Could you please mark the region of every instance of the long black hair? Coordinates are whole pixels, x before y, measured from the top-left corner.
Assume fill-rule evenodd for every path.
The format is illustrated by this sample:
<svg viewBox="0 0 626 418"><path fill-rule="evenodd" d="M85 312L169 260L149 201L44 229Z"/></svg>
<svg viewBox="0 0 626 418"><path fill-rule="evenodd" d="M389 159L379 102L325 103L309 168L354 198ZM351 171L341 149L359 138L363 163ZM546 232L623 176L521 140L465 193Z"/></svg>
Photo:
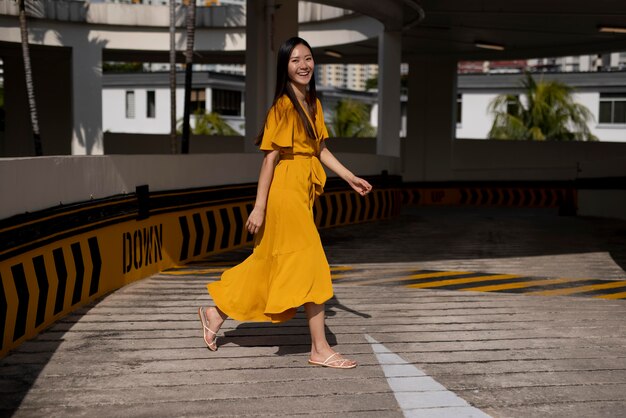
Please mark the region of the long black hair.
<svg viewBox="0 0 626 418"><path fill-rule="evenodd" d="M290 99L300 118L308 136L312 138L316 138L314 126L312 126L303 108L298 101L292 86L289 82L288 69L288 64L293 50L296 46L301 44L305 46L312 52L312 49L307 41L299 37L291 37L280 46L277 56L276 85L272 107L276 104L278 100L281 96L285 95ZM311 111L311 119L315 124L315 117L317 109L317 100L314 74L308 84L305 100ZM258 145L261 143L264 131L264 128L269 112L259 134L256 139L255 144Z"/></svg>

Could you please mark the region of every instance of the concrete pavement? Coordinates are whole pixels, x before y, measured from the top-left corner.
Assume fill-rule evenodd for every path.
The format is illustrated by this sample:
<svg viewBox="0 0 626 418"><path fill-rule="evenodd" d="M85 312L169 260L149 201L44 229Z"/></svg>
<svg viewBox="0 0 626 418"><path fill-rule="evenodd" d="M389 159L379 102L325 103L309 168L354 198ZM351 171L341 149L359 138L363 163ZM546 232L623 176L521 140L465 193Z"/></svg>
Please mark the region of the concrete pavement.
<svg viewBox="0 0 626 418"><path fill-rule="evenodd" d="M332 370L306 365L309 334L302 311L294 320L280 325L225 322L217 353L205 348L195 307L210 302L204 284L219 277L222 264L231 264L247 254L244 249L132 284L69 316L0 361L1 415L30 416L164 417L181 416L289 416L304 415L354 417L421 416L566 417L622 417L626 411L626 301L595 298L409 288L397 285L364 285L336 280L336 295L326 306L329 341L341 352L361 363L354 370ZM608 282L625 278L626 222L611 220L559 217L547 211L430 209L408 209L398 220L322 231L322 237L336 275L351 269L376 276L378 272L409 268L440 270L466 269L493 273L602 279Z"/></svg>

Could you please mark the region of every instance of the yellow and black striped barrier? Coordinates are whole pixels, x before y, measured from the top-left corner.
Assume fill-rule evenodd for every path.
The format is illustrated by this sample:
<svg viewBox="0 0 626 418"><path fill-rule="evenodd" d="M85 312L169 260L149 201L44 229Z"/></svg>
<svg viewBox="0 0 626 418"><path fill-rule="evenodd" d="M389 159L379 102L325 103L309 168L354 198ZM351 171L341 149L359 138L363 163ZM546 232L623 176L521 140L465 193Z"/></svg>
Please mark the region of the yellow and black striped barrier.
<svg viewBox="0 0 626 418"><path fill-rule="evenodd" d="M147 187L138 188L137 194L59 208L0 221L0 329L3 337L0 341L0 357L68 313L126 284L181 264L250 244L253 238L245 229L245 222L252 208L256 185L245 185L148 194ZM398 213L400 200L397 189L379 188L364 198L351 191L330 189L315 202L314 215L317 225L322 228L385 219Z"/></svg>
<svg viewBox="0 0 626 418"><path fill-rule="evenodd" d="M245 230L245 221L251 210L256 189L254 184L149 193L147 186L138 187L136 193L45 210L0 220L0 327L3 337L0 341L0 356L36 334L66 314L128 283L213 254L234 249L251 243L252 237ZM397 215L402 205L488 205L530 207L554 207L575 209L576 190L569 184L541 185L507 184L402 184L397 177L384 175L367 179L375 185L374 191L365 197L339 187L340 181L331 177L327 184L327 191L314 203L314 220L319 229L385 219Z"/></svg>
<svg viewBox="0 0 626 418"><path fill-rule="evenodd" d="M531 187L517 186L478 186L428 187L408 187L402 188L401 195L403 205L431 205L454 206L489 206L543 208L564 208L568 206L575 208L577 197L576 188L563 186L550 187L538 186Z"/></svg>

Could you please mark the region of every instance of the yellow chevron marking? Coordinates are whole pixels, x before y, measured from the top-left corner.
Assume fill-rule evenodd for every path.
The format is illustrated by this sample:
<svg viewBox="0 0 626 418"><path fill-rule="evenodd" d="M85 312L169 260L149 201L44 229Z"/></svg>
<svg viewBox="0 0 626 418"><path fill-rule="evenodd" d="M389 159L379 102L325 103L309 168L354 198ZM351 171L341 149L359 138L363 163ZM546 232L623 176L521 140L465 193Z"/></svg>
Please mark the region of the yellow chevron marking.
<svg viewBox="0 0 626 418"><path fill-rule="evenodd" d="M330 269L332 271L347 271L355 269L351 266L331 266Z"/></svg>
<svg viewBox="0 0 626 418"><path fill-rule="evenodd" d="M467 271L439 271L435 273L429 273L413 274L409 276L385 277L387 278L381 279L365 280L365 281L354 283L356 285L366 285L382 283L394 282L411 280L420 279L427 279L433 277L438 277L457 276L463 274L470 274L473 272ZM346 273L345 277L354 277L357 275L348 276ZM389 270L384 270L385 273L389 274ZM401 269L400 272L407 270L405 269Z"/></svg>
<svg viewBox="0 0 626 418"><path fill-rule="evenodd" d="M412 284L405 286L411 288L426 288L441 287L450 285L479 282L494 280L502 280L512 278L518 278L523 276L513 275L508 275L504 274L502 275L492 275L476 277L456 279L444 280L435 282L421 283Z"/></svg>
<svg viewBox="0 0 626 418"><path fill-rule="evenodd" d="M354 284L358 285L366 285L383 283L399 281L407 281L417 279L421 279L454 276L468 274L472 274L472 272L464 271L450 271L446 272L440 272L426 273L416 274L408 276L401 276L388 278L378 279L369 280L356 283Z"/></svg>
<svg viewBox="0 0 626 418"><path fill-rule="evenodd" d="M604 295L600 295L594 296L595 298L610 299L626 299L626 292L621 292L617 293Z"/></svg>
<svg viewBox="0 0 626 418"><path fill-rule="evenodd" d="M331 280L336 280L344 278L346 278L346 275L342 274L331 274Z"/></svg>
<svg viewBox="0 0 626 418"><path fill-rule="evenodd" d="M493 285L461 289L459 290L470 291L488 292L502 290L523 288L546 285L555 284L573 281L572 279L547 279L545 280L539 280L510 283L499 285Z"/></svg>
<svg viewBox="0 0 626 418"><path fill-rule="evenodd" d="M626 281L616 281L602 284L590 285L561 289L546 290L527 293L529 295L553 296L566 295L585 292L589 291L619 287L626 285ZM587 279L578 279L581 280L589 280Z"/></svg>

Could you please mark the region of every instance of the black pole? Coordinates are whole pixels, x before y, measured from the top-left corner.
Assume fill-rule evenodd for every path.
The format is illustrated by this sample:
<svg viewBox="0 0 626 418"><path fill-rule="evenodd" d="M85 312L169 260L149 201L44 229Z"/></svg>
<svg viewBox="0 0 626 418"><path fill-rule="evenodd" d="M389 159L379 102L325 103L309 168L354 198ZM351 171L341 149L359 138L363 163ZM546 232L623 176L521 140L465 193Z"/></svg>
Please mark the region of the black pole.
<svg viewBox="0 0 626 418"><path fill-rule="evenodd" d="M183 128L181 146L181 153L185 154L189 154L189 146L190 126L189 126L191 99L192 76L193 51L195 31L195 0L190 0L187 12L187 43L185 55L185 61L186 65L185 70L185 84L184 105Z"/></svg>
<svg viewBox="0 0 626 418"><path fill-rule="evenodd" d="M189 154L190 121L191 94L192 76L192 63L187 63L185 70L185 81L184 104L183 127L182 131L181 152L183 154Z"/></svg>

